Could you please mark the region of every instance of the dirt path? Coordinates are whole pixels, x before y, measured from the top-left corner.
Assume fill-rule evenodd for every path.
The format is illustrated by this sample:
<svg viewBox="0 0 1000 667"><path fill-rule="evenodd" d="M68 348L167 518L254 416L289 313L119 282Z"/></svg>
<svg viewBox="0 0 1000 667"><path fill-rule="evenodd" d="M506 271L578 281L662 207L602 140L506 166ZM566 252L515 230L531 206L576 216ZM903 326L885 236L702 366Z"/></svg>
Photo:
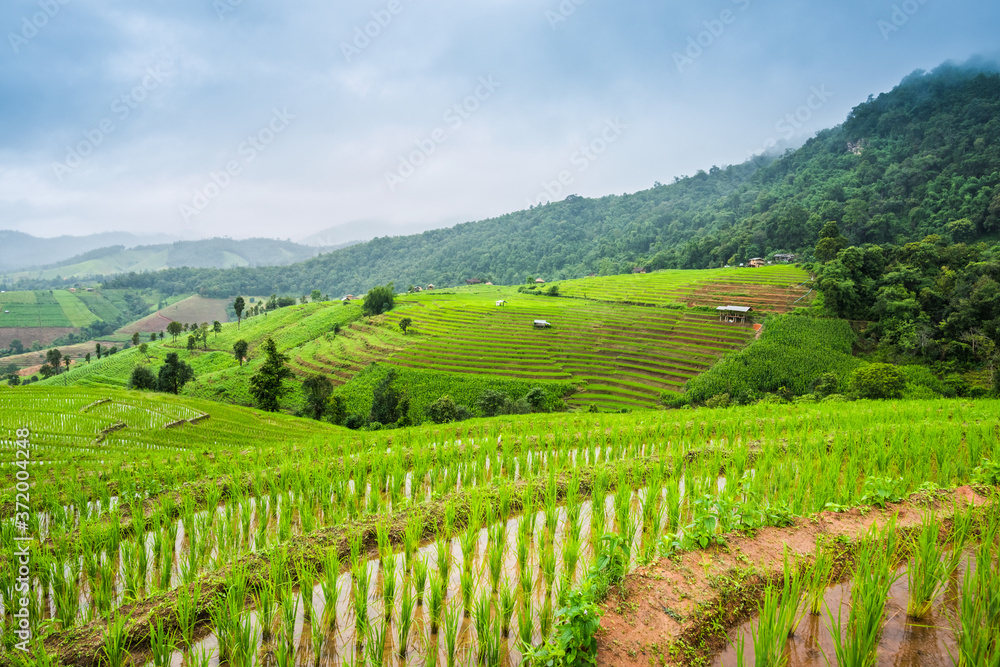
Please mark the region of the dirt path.
<svg viewBox="0 0 1000 667"><path fill-rule="evenodd" d="M786 545L790 556L813 556L819 536L852 543L876 522L881 525L898 512L897 527L907 529L919 526L925 509L934 508L942 520L952 515L955 505L984 504L987 500L967 486L956 490L929 495L915 495L903 503L889 505L888 509L856 508L843 513L823 512L809 518L800 518L789 528L764 528L749 536L735 533L728 536L726 545L681 554L638 569L628 576L622 586L611 594L602 606L605 611L598 637L598 664L619 666L682 665L704 665L713 653L724 647L726 630L751 617L756 608L765 580L781 578Z"/></svg>

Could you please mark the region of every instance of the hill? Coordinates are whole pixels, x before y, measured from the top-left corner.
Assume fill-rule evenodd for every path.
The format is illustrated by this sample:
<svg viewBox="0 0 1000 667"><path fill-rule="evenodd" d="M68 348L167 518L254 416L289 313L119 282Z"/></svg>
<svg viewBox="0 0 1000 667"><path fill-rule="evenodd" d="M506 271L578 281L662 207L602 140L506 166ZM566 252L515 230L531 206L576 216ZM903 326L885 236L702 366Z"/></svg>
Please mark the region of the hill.
<svg viewBox="0 0 1000 667"><path fill-rule="evenodd" d="M793 302L809 295L806 272L787 265L760 268L699 271L663 271L637 277L636 291L616 293L602 277L545 286L599 297L551 297L509 287L479 285L446 291L432 290L398 296L395 310L376 318L362 317L360 305L325 302L290 306L224 325L221 334L210 336L206 349L187 350L186 337L151 344L148 359L133 348L42 382L49 385L72 384L125 386L135 364L150 364L155 372L167 351L177 351L195 370L196 380L184 388L184 394L249 405L248 379L261 363L257 348L270 336L288 357L298 379L284 407L292 412L304 409L301 382L316 373L330 378L353 414L369 414L373 388L392 369L397 389L410 396L414 420L424 420L429 404L446 394L472 408L487 390L502 390L516 400L537 386L545 391L551 404L566 396L570 405L608 410L658 407L662 392L680 391L686 381L711 367L723 354L741 347L754 335L750 324L720 323L714 306L747 302L761 313L786 311ZM249 362L240 367L231 354L233 344L242 338L250 344ZM687 308L677 296L698 300L698 307ZM552 328L534 329L533 320L548 320ZM398 325L405 317L412 321L404 335Z"/></svg>
<svg viewBox="0 0 1000 667"><path fill-rule="evenodd" d="M35 266L56 262L62 262L78 255L109 246L131 247L142 244L171 242L176 239L165 234L149 235L138 235L122 232L110 232L81 236L64 235L50 238L39 238L26 233L9 230L0 230L0 247L3 251L0 255L0 274L12 272Z"/></svg>
<svg viewBox="0 0 1000 667"><path fill-rule="evenodd" d="M930 73L915 72L893 89L858 105L842 125L821 132L800 148L779 158L759 157L738 165L710 170L635 194L588 199L571 195L562 201L490 219L408 236L379 238L281 269L171 270L162 273L120 276L107 284L116 287L152 287L163 283L175 292L230 297L238 292L303 294L314 288L333 294L357 293L381 283L456 285L472 278L504 284L522 283L531 275L549 280L626 273L638 265L649 269L722 267L785 251L809 260L824 222L836 220L849 243L903 243L935 233L962 241L995 238L1000 229L1000 73L971 66L944 65Z"/></svg>
<svg viewBox="0 0 1000 667"><path fill-rule="evenodd" d="M216 268L280 266L302 261L315 256L327 248L301 245L287 241L260 238L239 240L224 238L212 238L193 241L182 241L166 244L127 247L121 244L97 248L57 262L34 266L30 269L11 272L5 279L10 284L28 281L78 280L91 279L131 272L152 272L181 267L202 268Z"/></svg>

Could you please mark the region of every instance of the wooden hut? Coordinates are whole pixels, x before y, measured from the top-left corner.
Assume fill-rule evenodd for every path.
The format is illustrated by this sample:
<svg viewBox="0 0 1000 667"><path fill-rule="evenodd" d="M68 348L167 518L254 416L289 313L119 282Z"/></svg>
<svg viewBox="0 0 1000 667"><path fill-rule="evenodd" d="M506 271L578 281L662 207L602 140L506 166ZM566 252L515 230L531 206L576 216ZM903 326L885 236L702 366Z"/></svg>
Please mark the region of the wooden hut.
<svg viewBox="0 0 1000 667"><path fill-rule="evenodd" d="M729 305L725 306L718 306L716 310L720 312L720 322L741 323L745 324L748 313L752 312L752 307L744 306L736 306Z"/></svg>

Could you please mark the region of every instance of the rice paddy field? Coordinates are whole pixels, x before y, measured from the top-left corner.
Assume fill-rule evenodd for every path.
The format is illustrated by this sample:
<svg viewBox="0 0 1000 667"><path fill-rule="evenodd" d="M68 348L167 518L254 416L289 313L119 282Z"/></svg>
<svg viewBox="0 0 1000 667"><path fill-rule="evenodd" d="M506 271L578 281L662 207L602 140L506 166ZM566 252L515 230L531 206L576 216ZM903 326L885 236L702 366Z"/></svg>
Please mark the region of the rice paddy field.
<svg viewBox="0 0 1000 667"><path fill-rule="evenodd" d="M621 303L635 295L615 293L610 287L619 277L561 283L570 295L575 287L586 288L588 298L557 298L520 293L513 287L478 286L397 296L397 307L381 317L362 317L360 303L313 303L291 306L223 325L221 334L210 334L207 351L186 352L186 336L151 344L150 360L144 360L131 350L45 381L47 385L80 383L125 387L132 368L139 363L159 364L166 351L179 351L195 368L196 380L185 388L185 394L244 405L252 404L245 386L257 363L256 348L268 337L273 338L300 380L317 373L330 378L350 404L360 406L370 399L370 385L360 375L372 362L395 368L406 377L409 391L419 411L444 394L460 394L472 403L486 388L468 389L490 377L497 384L534 385L566 395L569 406L609 411L659 408L663 392L680 392L687 381L710 368L722 355L745 346L755 334L751 324L721 323L713 309L680 307L665 295L669 285L697 291L711 284L725 303L738 302L750 279L794 292L793 281L805 277L801 270L782 266L732 274L729 270L662 272L639 276L649 304ZM250 343L250 364L240 368L224 359L239 338ZM290 412L301 409L303 400L298 384L285 405ZM542 330L533 326L534 320L545 320L552 325ZM412 322L405 333L397 326L404 318Z"/></svg>
<svg viewBox="0 0 1000 667"><path fill-rule="evenodd" d="M37 291L19 291L0 293L0 328L46 328L50 327L75 328L84 326L97 320L98 316L89 309L86 302L80 299L77 294L64 290L41 290Z"/></svg>
<svg viewBox="0 0 1000 667"><path fill-rule="evenodd" d="M812 287L809 275L802 269L789 265L775 265L757 268L738 268L695 270L666 270L643 274L619 275L553 282L540 288L548 289L552 285L557 285L561 295L606 301L654 305L704 306L737 305L751 306L756 311L779 314L806 303Z"/></svg>
<svg viewBox="0 0 1000 667"><path fill-rule="evenodd" d="M596 654L587 614L613 616L625 593L596 598L593 585L629 588L652 563L687 563L689 579L759 532L772 545L783 534L839 511L846 517L882 516L907 497L956 498L971 484L977 498L990 497L1000 480L1000 402L947 400L789 405L611 414L575 413L514 416L389 431L355 432L322 423L191 398L143 394L107 387L32 387L0 389L0 505L0 595L4 665L375 665L518 665L558 646L567 628L590 628L577 649L605 664L631 664L629 655ZM896 577L900 554L923 553L914 569L915 608L936 607L942 578L934 556L949 570L953 552L975 555L952 569L968 592L958 598L970 608L953 633L955 647L989 657L996 648L995 590L984 572L997 571L993 503L980 500L972 510L954 508L904 534L916 545L903 550L885 525L834 541L860 555L849 575L865 582L865 604L842 610L837 631L850 647L871 640L886 582ZM768 564L761 559L740 563L744 578L714 577L713 591L736 587L741 604L759 605L764 622L743 633L759 652L783 631L782 600L806 600L826 580L822 557L795 555L794 570L821 574L789 577L790 584L752 587L739 583ZM693 649L689 635L663 638L659 650L671 664L704 664L711 656ZM698 626L724 644L740 627L738 618ZM616 645L610 624L597 632L600 652Z"/></svg>

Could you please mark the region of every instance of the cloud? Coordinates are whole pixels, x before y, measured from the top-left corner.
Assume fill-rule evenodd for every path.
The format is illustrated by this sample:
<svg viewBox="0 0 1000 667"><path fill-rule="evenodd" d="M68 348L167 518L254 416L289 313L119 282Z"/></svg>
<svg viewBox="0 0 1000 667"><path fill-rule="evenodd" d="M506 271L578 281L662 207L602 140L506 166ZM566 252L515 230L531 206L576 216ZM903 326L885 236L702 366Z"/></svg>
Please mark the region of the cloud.
<svg viewBox="0 0 1000 667"><path fill-rule="evenodd" d="M636 190L717 164L739 162L771 140L795 146L822 128L841 122L853 105L896 84L907 73L994 49L1000 7L984 1L926 2L886 41L877 23L893 13L893 2L803 3L719 0L710 3L582 0L489 0L485 2L370 0L346 5L307 0L292 4L266 0L157 0L141 3L70 0L12 0L0 9L6 52L0 60L0 226L46 235L117 230L241 236L267 235L301 237L336 226L347 236L361 234L372 220L412 231L492 216L524 207L610 119L620 117L630 128L566 187L585 197ZM248 163L239 146L266 126L275 109L287 108L296 118ZM241 168L202 211L186 218L178 211L236 159ZM388 189L385 177L440 128L445 136L397 188ZM503 83L455 126L446 114L469 98L485 76ZM10 43L44 6L59 8L31 38ZM699 56L679 71L674 56L701 41ZM814 88L833 91L819 106L808 103ZM90 149L68 173L57 166ZM782 121L796 117L790 136Z"/></svg>

